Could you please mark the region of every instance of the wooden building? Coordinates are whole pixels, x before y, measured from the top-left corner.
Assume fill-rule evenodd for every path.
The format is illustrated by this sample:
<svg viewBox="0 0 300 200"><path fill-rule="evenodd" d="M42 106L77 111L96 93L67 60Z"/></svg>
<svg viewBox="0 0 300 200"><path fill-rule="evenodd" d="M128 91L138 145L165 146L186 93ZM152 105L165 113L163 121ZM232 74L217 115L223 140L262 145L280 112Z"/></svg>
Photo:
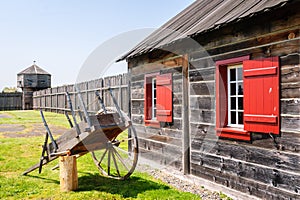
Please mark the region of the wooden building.
<svg viewBox="0 0 300 200"><path fill-rule="evenodd" d="M131 115L138 133L141 156L161 164L172 166L184 174L200 177L223 186L264 199L300 199L300 53L300 21L300 0L200 0L195 2L154 32L122 58L127 60L130 77L130 96Z"/></svg>
<svg viewBox="0 0 300 200"><path fill-rule="evenodd" d="M22 106L24 110L32 109L33 107L33 92L51 87L51 76L49 73L37 66L34 61L34 64L17 74L17 87L22 88L23 95L22 102Z"/></svg>

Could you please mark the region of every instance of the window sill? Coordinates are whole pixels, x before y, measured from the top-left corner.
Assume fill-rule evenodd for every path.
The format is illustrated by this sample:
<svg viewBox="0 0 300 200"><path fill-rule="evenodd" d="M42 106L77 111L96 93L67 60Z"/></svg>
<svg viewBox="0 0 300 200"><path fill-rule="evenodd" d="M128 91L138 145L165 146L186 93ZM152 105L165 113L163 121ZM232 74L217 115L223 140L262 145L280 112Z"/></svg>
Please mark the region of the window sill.
<svg viewBox="0 0 300 200"><path fill-rule="evenodd" d="M145 126L155 127L156 128L160 128L160 122L155 120L145 120Z"/></svg>
<svg viewBox="0 0 300 200"><path fill-rule="evenodd" d="M236 139L240 140L251 141L251 136L249 132L244 130L240 128L224 127L226 128L218 128L216 129L217 133L217 136L225 138L229 138Z"/></svg>

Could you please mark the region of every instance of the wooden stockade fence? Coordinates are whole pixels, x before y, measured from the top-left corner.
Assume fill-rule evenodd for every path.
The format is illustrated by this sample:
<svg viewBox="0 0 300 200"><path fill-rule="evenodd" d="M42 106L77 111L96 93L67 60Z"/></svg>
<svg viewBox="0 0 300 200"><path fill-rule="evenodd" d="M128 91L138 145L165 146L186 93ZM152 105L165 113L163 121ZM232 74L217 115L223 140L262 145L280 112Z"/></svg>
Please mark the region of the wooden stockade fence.
<svg viewBox="0 0 300 200"><path fill-rule="evenodd" d="M101 109L96 96L96 92L97 90L103 99L105 107L115 107L109 91L110 88L114 96L117 101L120 108L126 113L128 113L129 102L128 97L129 97L128 90L128 79L127 74L121 74L123 75L112 76L80 83L76 84L80 91L84 102L88 112L94 113ZM75 90L75 85L65 85L57 87L50 88L43 90L37 91L33 93L33 109L40 109L53 112L62 113L66 111L70 111L67 99L66 92L70 94L71 101L74 109L80 108L80 102L77 94Z"/></svg>
<svg viewBox="0 0 300 200"><path fill-rule="evenodd" d="M1 111L12 110L21 110L22 108L22 93L20 92L16 92L14 93L0 93L0 109Z"/></svg>

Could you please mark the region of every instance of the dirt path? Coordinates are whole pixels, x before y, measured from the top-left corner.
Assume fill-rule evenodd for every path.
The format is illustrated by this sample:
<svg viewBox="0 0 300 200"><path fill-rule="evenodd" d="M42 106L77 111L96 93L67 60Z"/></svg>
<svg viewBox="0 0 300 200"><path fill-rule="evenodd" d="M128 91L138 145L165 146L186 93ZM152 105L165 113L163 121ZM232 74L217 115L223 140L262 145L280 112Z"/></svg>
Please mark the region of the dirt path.
<svg viewBox="0 0 300 200"><path fill-rule="evenodd" d="M0 124L0 135L7 138L17 138L28 137L41 136L45 135L46 130L43 124L35 124L27 125L27 128L25 125L17 124ZM50 125L49 127L53 135L60 135L64 133L67 129L66 128Z"/></svg>
<svg viewBox="0 0 300 200"><path fill-rule="evenodd" d="M9 115L4 113L2 114L0 114L0 119L3 118L13 118Z"/></svg>
<svg viewBox="0 0 300 200"><path fill-rule="evenodd" d="M0 124L0 136L2 136L6 138L17 138L28 137L41 136L45 135L46 130L43 124L41 123L37 123L33 124ZM64 133L67 129L62 127L51 125L49 125L50 130L53 135L60 135ZM12 118L12 116L6 113L1 113L0 115L0 119L7 118Z"/></svg>

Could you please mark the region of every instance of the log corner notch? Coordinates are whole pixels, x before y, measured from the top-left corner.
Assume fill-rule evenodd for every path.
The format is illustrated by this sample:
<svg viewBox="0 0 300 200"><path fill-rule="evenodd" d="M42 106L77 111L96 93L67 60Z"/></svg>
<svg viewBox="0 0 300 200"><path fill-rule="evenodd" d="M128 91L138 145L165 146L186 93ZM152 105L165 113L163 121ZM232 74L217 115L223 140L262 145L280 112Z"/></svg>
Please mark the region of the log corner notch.
<svg viewBox="0 0 300 200"><path fill-rule="evenodd" d="M59 158L60 176L60 189L63 193L64 192L74 191L78 189L78 178L77 169L76 156L60 156Z"/></svg>

